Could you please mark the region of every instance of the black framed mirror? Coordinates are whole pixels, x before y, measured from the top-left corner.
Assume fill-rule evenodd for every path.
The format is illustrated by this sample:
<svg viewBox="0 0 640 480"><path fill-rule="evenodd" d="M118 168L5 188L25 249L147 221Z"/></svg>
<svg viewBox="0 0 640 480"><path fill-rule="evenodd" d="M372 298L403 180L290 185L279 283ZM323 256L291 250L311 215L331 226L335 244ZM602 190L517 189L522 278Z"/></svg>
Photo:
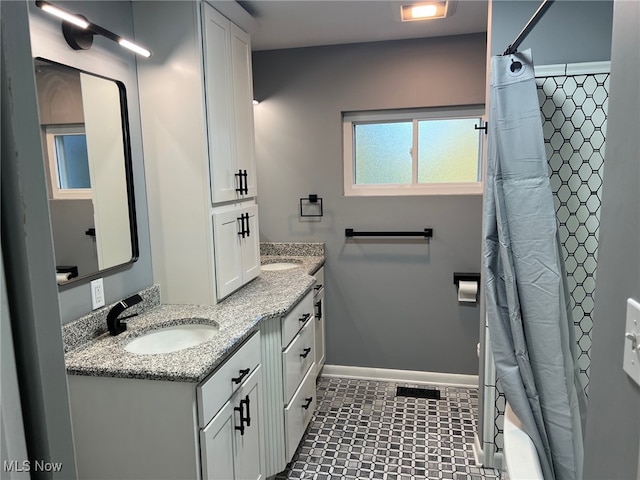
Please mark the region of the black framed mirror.
<svg viewBox="0 0 640 480"><path fill-rule="evenodd" d="M42 141L58 283L64 285L83 279L90 279L112 269L135 262L139 255L127 108L126 91L123 83L118 81L41 58L34 60Z"/></svg>

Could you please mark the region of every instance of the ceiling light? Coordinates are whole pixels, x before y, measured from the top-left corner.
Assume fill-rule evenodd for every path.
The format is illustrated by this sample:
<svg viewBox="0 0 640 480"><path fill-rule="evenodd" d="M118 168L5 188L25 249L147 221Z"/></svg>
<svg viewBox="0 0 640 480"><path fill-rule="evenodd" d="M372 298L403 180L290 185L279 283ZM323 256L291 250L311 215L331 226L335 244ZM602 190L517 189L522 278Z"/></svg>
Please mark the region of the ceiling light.
<svg viewBox="0 0 640 480"><path fill-rule="evenodd" d="M448 11L448 1L438 1L434 2L422 3L417 4L405 5L401 6L401 17L403 22L423 20L439 18L446 18Z"/></svg>
<svg viewBox="0 0 640 480"><path fill-rule="evenodd" d="M437 9L436 5L431 4L427 5L421 5L415 6L411 8L411 12L412 18L417 19L430 17L434 17L437 13Z"/></svg>

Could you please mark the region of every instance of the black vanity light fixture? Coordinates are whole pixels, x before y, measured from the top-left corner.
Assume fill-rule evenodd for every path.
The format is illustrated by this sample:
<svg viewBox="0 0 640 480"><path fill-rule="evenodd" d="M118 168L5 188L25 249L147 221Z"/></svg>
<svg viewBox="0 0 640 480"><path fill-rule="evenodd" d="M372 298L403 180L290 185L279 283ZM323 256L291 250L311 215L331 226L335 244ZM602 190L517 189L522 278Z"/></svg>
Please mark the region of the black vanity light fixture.
<svg viewBox="0 0 640 480"><path fill-rule="evenodd" d="M145 57L150 57L152 52L98 25L91 22L85 17L81 15L71 13L49 2L42 0L36 0L36 6L53 15L63 20L62 25L62 29L63 35L69 46L75 50L84 50L89 49L92 45L94 35L101 35L136 53Z"/></svg>

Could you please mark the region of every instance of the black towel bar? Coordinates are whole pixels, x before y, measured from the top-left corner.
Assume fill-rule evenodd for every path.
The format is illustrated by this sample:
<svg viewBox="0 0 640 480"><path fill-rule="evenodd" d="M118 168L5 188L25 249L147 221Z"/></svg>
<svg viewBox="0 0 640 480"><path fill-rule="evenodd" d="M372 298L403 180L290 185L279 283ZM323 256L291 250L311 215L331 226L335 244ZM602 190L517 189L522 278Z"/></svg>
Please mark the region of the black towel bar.
<svg viewBox="0 0 640 480"><path fill-rule="evenodd" d="M416 237L431 238L433 235L433 228L426 228L422 231L392 231L388 232L372 231L367 231L357 232L350 228L345 229L345 234L346 238L369 236L399 237Z"/></svg>

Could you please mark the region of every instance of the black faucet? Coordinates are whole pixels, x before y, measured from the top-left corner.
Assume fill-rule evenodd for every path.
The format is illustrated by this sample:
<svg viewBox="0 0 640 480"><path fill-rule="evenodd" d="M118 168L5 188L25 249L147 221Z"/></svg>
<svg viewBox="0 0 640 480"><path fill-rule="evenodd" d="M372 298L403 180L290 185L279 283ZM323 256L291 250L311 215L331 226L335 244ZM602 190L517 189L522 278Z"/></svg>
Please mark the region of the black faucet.
<svg viewBox="0 0 640 480"><path fill-rule="evenodd" d="M107 325L110 335L115 336L127 330L126 323L123 323L118 317L124 310L141 302L143 298L138 294L136 294L123 300L116 304L109 312L107 316Z"/></svg>

